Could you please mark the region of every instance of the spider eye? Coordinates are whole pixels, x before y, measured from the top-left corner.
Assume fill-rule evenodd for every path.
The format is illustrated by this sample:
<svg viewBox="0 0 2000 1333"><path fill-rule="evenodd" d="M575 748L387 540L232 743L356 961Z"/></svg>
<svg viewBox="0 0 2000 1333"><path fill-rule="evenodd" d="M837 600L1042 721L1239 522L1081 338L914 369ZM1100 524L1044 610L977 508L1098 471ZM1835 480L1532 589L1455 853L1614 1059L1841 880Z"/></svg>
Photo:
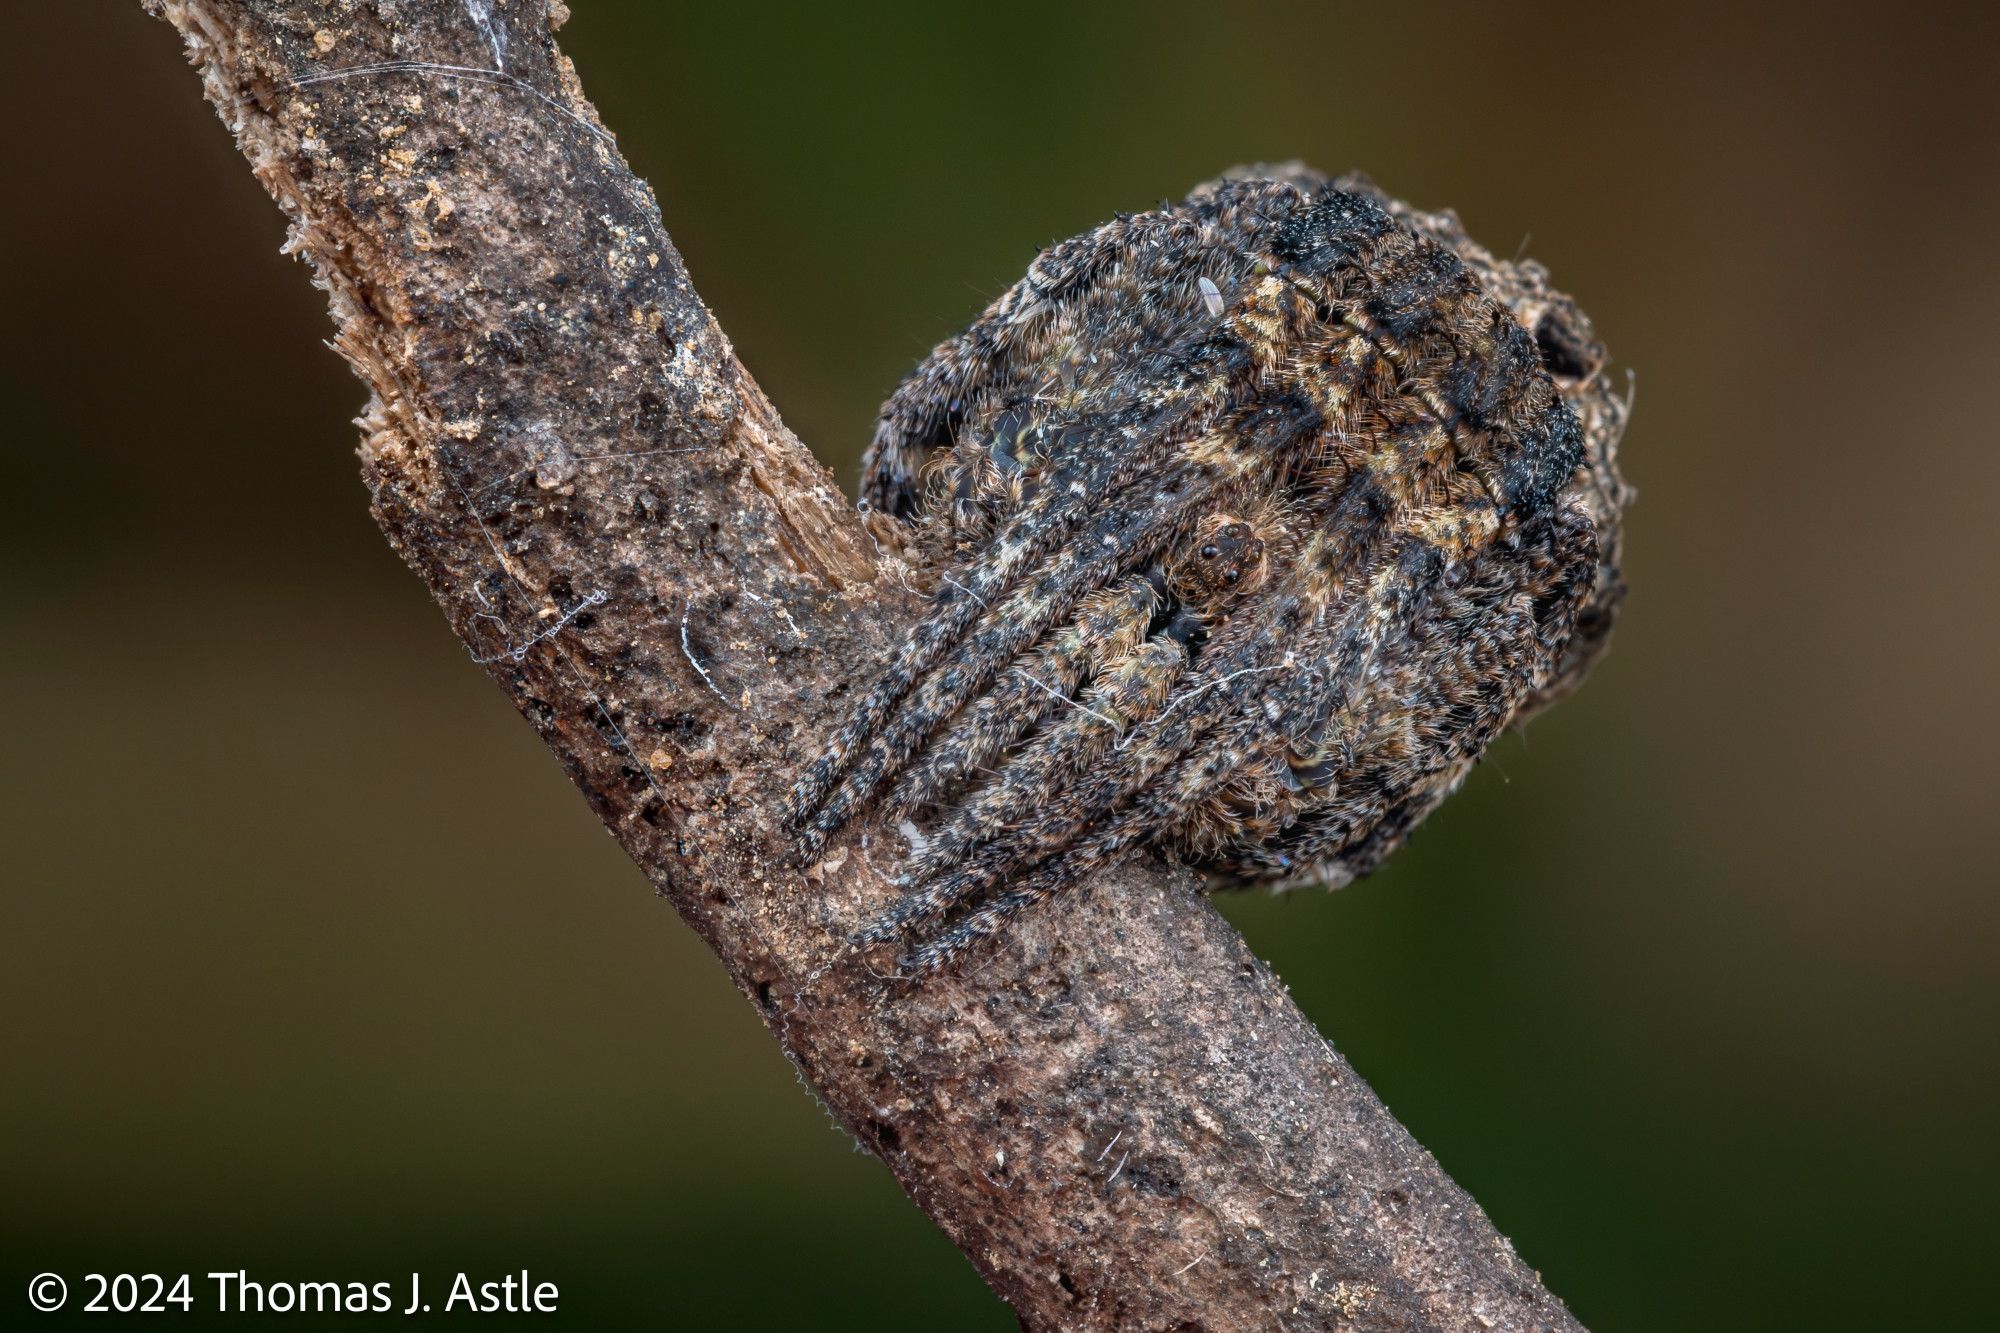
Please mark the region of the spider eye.
<svg viewBox="0 0 2000 1333"><path fill-rule="evenodd" d="M1219 553L1218 548L1213 544L1203 545L1199 552L1200 559L1208 560L1212 560L1216 558Z"/></svg>
<svg viewBox="0 0 2000 1333"><path fill-rule="evenodd" d="M1231 568L1224 573L1223 578L1225 583L1233 585L1239 581L1241 571L1235 568Z"/></svg>

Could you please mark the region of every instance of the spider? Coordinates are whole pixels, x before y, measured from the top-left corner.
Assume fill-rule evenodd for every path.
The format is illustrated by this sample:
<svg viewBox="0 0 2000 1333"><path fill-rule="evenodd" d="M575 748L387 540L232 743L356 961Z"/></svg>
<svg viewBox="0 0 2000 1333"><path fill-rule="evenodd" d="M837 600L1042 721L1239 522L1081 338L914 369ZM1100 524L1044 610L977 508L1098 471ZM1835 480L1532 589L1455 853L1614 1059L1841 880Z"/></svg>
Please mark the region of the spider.
<svg viewBox="0 0 2000 1333"><path fill-rule="evenodd" d="M899 901L855 936L861 944L899 943L913 972L940 967L1020 910L1146 847L1200 869L1213 886L1342 884L1373 869L1463 777L1494 736L1573 685L1603 643L1623 588L1616 559L1626 491L1614 458L1628 408L1605 384L1605 354L1586 319L1533 262L1502 263L1468 239L1452 215L1412 211L1354 175L1335 182L1295 165L1233 173L1160 210L1125 216L1051 248L965 332L937 347L886 402L863 467L862 507L932 588L931 606L798 784L791 813L805 859L871 803L917 823Z"/></svg>

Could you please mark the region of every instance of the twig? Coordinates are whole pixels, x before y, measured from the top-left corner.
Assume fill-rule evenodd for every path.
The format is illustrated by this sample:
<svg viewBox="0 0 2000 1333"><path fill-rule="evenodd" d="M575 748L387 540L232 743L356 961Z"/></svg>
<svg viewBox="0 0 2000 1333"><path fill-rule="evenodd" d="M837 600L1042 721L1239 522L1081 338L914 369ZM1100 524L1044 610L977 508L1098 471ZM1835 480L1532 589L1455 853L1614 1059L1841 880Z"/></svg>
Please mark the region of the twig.
<svg viewBox="0 0 2000 1333"><path fill-rule="evenodd" d="M151 0L182 33L208 96L293 225L290 246L313 263L340 331L335 343L373 392L361 457L376 519L468 644L542 614L551 587L605 589L590 630L529 653L573 616L486 663L638 865L709 944L835 1118L882 1159L1032 1330L1133 1327L1573 1330L1578 1327L1468 1198L1386 1112L1181 875L1129 866L1040 908L969 970L886 984L845 937L896 891L856 848L882 826L864 820L807 875L790 864L783 797L837 720L833 686L874 675L903 628L923 614L827 475L777 420L697 298L645 185L633 177L578 90L540 0L491 5L451 0ZM500 437L529 420L562 442L572 463L559 493L482 519L472 500L508 478L508 457L453 452L454 440ZM728 604L752 586L800 613L731 620L731 685L763 702L754 712L731 703L692 650L691 606ZM625 457L684 452L667 501ZM1037 1144L1033 1170L1012 1164L1002 1205L983 1166L1019 1143ZM1367 1296L1330 1308L1317 1276L1330 1271ZM444 88L492 84L502 97L412 94L413 80ZM1111 1106L1124 1126L1101 1150L1091 1118ZM1161 1272L1162 1245L1209 1259ZM1108 1178L1089 1168L1125 1143Z"/></svg>

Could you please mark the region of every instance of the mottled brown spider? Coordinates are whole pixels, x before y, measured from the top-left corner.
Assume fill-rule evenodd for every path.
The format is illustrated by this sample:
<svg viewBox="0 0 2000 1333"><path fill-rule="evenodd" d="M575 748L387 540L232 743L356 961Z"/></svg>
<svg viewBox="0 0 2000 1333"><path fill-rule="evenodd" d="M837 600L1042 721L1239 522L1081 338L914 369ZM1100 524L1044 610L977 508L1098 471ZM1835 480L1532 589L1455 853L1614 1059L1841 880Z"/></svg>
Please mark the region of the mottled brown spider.
<svg viewBox="0 0 2000 1333"><path fill-rule="evenodd" d="M1458 782L1496 734L1574 683L1603 642L1619 597L1618 524L1627 496L1614 456L1627 409L1604 381L1605 355L1588 322L1533 263L1502 263L1468 240L1452 215L1416 213L1355 176L1334 183L1298 166L1242 173L1199 188L1180 204L1122 218L1051 248L964 333L939 346L886 403L863 471L869 520L934 588L932 606L797 787L793 814L806 856L873 800L917 822L902 899L858 938L911 943L905 966L935 968L1019 909L1146 845L1200 868L1214 884L1342 884L1374 868Z"/></svg>

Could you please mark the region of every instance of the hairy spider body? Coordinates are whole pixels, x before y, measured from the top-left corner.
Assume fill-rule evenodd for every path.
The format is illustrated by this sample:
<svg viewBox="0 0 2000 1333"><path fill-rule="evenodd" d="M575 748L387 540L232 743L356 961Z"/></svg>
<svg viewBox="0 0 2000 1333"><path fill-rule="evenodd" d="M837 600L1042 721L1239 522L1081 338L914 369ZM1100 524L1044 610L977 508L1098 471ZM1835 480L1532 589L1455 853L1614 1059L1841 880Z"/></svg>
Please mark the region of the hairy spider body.
<svg viewBox="0 0 2000 1333"><path fill-rule="evenodd" d="M1466 239L1451 216L1413 213L1354 177L1335 184L1297 167L1204 185L1179 205L1118 220L1051 248L964 333L938 347L886 403L865 466L862 497L934 586L932 608L799 784L793 810L807 856L878 795L927 827L904 872L908 893L860 938L917 940L907 964L934 967L1020 909L1141 845L1179 856L1221 883L1342 883L1373 868L1456 783L1500 729L1573 683L1606 634L1619 594L1616 527L1627 496L1613 456L1626 409L1602 383L1603 352L1582 316L1531 264L1502 264Z"/></svg>

